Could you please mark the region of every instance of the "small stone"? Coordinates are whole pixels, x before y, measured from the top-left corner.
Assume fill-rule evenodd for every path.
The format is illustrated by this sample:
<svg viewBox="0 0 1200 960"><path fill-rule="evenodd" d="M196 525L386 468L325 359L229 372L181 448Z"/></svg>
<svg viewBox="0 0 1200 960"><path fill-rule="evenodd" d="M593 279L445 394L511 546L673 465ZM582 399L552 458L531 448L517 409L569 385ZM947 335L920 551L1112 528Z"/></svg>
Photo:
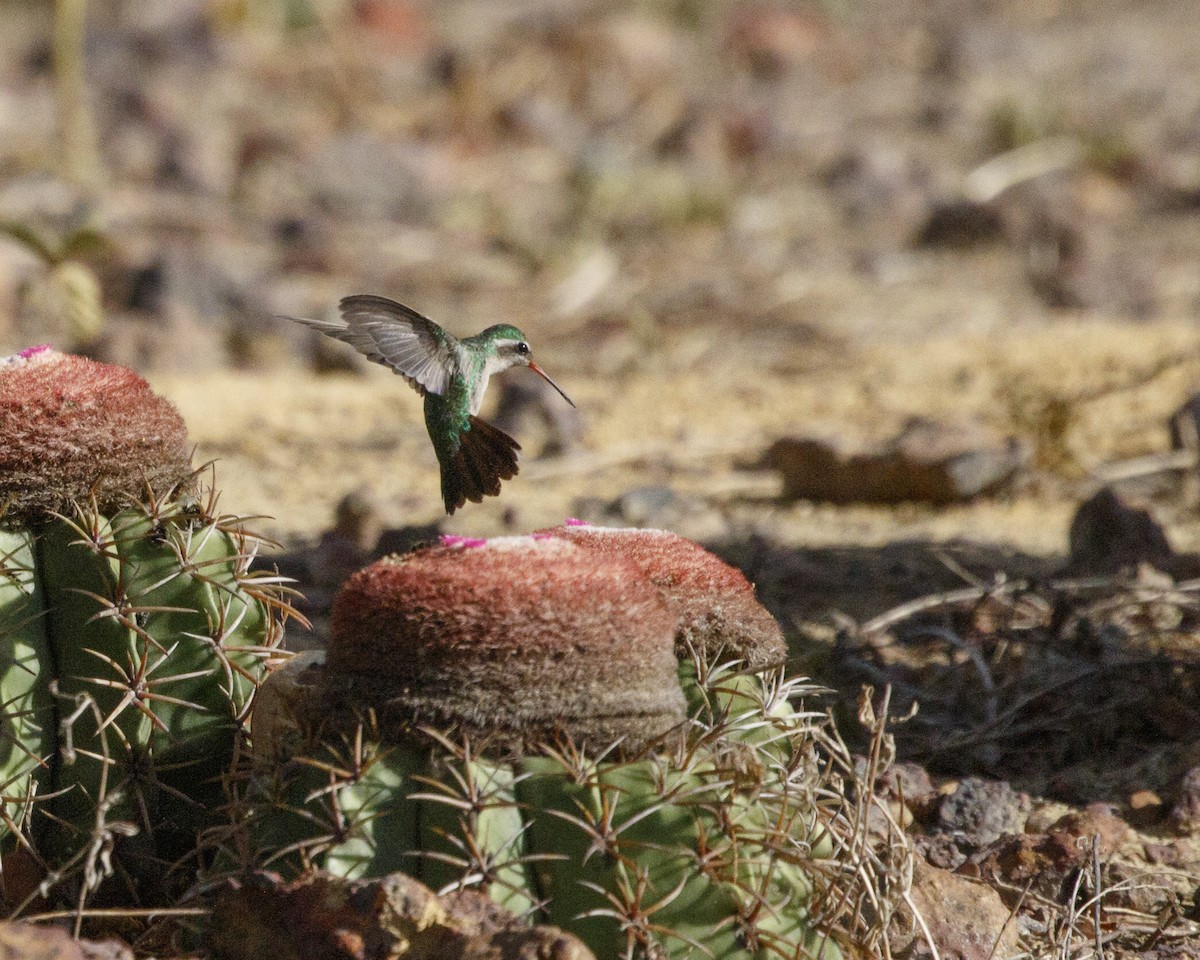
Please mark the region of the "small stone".
<svg viewBox="0 0 1200 960"><path fill-rule="evenodd" d="M927 217L913 239L914 246L925 248L940 248L973 249L999 242L1004 238L1005 226L1003 218L994 205L979 202L966 198L953 198L933 203Z"/></svg>
<svg viewBox="0 0 1200 960"><path fill-rule="evenodd" d="M934 831L954 835L964 844L978 848L986 846L1005 834L1018 833L1023 827L1029 799L1016 791L1006 782L967 777L958 782L953 792L943 797L937 809Z"/></svg>
<svg viewBox="0 0 1200 960"><path fill-rule="evenodd" d="M937 794L927 771L918 764L910 762L898 762L891 765L879 779L879 787L882 794L897 803L902 802L915 820L924 820L937 806Z"/></svg>
<svg viewBox="0 0 1200 960"><path fill-rule="evenodd" d="M1002 438L989 429L975 423L947 424L918 418L910 422L895 438L871 450L852 452L837 442L812 438L786 438L778 440L768 451L768 462L783 475L783 497L838 503L883 503L916 502L943 504L962 501L1003 488L1028 460L1028 451L1018 440Z"/></svg>
<svg viewBox="0 0 1200 960"><path fill-rule="evenodd" d="M1113 813L1107 805L1100 803L1092 803L1081 811L1074 811L1061 818L1051 829L1050 834L1061 834L1076 840L1096 836L1099 842L1099 852L1102 859L1110 857L1124 844L1130 839L1132 832L1128 824Z"/></svg>
<svg viewBox="0 0 1200 960"><path fill-rule="evenodd" d="M1079 506L1071 523L1069 533L1069 553L1072 566L1091 571L1113 572L1142 563L1165 562L1174 555L1165 533L1148 511L1130 507L1109 488L1103 488Z"/></svg>
<svg viewBox="0 0 1200 960"><path fill-rule="evenodd" d="M1170 825L1180 834L1192 836L1200 835L1200 767L1193 767L1182 777L1169 817Z"/></svg>
<svg viewBox="0 0 1200 960"><path fill-rule="evenodd" d="M1129 810L1128 818L1132 825L1139 828L1151 826L1161 818L1164 812L1164 805L1160 796L1152 790L1146 789L1140 789L1131 794L1127 802Z"/></svg>
<svg viewBox="0 0 1200 960"><path fill-rule="evenodd" d="M995 891L983 884L932 866L918 860L915 865L911 893L912 902L923 918L937 955L945 960L992 960L1017 954L1019 931L1016 924L1007 922L1010 912ZM890 937L894 957L915 960L936 955L918 926L913 932Z"/></svg>
<svg viewBox="0 0 1200 960"><path fill-rule="evenodd" d="M506 377L502 380L496 415L492 422L499 429L513 436L529 437L535 421L543 430L544 439L540 452L540 456L553 456L577 452L581 449L584 430L583 418L578 409L566 404L550 384L540 378L530 377Z"/></svg>

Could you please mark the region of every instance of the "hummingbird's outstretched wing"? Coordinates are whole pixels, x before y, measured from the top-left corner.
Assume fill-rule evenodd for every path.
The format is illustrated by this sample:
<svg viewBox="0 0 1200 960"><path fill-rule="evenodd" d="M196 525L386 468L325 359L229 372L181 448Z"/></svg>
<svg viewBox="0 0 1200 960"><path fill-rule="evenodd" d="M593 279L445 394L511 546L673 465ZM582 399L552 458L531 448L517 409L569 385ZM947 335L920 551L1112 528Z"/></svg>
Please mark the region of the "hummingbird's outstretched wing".
<svg viewBox="0 0 1200 960"><path fill-rule="evenodd" d="M340 300L341 320L321 320L291 318L353 347L373 361L388 367L403 377L421 393L444 394L451 376L451 349L455 339L435 323L396 301L373 295L353 295Z"/></svg>
<svg viewBox="0 0 1200 960"><path fill-rule="evenodd" d="M501 492L501 482L517 475L519 444L504 432L475 416L469 416L469 429L461 434L458 446L441 465L442 494L447 513L452 514L468 500L479 504L485 495L496 496Z"/></svg>

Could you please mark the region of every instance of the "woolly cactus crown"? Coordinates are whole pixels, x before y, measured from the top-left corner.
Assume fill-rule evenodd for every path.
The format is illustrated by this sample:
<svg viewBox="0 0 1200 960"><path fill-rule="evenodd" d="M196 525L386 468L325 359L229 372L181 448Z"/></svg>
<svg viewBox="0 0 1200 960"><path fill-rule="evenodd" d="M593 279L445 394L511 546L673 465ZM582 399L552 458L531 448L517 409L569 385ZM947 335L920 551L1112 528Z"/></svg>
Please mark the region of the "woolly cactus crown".
<svg viewBox="0 0 1200 960"><path fill-rule="evenodd" d="M494 736L551 738L558 728L577 739L606 746L623 737L629 742L653 739L683 721L685 707L673 650L675 614L637 567L618 557L600 558L561 539L538 535L487 540L452 537L437 546L404 556L385 558L350 578L334 603L328 663L331 675L352 678L355 695L389 690L389 708L422 722L453 723Z"/></svg>
<svg viewBox="0 0 1200 960"><path fill-rule="evenodd" d="M48 347L36 347L0 360L0 505L5 523L34 521L55 512L67 513L72 502L85 503L94 495L101 511L113 511L144 494L147 487L162 493L191 476L190 454L185 425L172 404L154 393L144 379L127 369L60 353Z"/></svg>
<svg viewBox="0 0 1200 960"><path fill-rule="evenodd" d="M687 659L687 645L692 645L712 659L744 661L748 667L759 668L780 663L786 655L786 646L779 625L755 597L754 589L744 574L692 541L666 530L601 527L570 519L561 526L533 534L566 540L600 556L622 559L637 566L676 612L679 619L676 641L680 659Z"/></svg>

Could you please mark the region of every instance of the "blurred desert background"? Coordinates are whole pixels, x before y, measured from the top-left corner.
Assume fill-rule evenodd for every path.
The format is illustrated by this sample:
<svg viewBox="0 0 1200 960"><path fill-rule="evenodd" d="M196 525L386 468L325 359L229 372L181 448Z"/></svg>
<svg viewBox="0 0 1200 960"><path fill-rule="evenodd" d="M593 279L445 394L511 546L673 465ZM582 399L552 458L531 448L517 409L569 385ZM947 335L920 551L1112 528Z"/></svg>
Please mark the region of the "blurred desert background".
<svg viewBox="0 0 1200 960"><path fill-rule="evenodd" d="M976 740L901 739L900 752L938 772L989 777L1081 807L1101 800L1141 827L1167 823L1177 839L1200 825L1194 583L1200 538L1196 465L1200 355L1200 21L1190 0L843 0L733 3L720 0L184 0L2 1L0 13L0 348L7 353L41 342L135 368L184 413L200 464L213 460L223 509L252 517L305 588L316 625L340 576L378 552L445 534L524 533L574 516L608 524L665 527L702 542L745 570L790 637L796 665L853 699L861 682L899 684L893 706L934 702L926 717L989 732ZM392 296L464 336L503 320L525 330L538 360L578 404L577 416L525 370L493 382L486 411L524 446L521 473L496 497L445 519L419 399L401 379L280 316L333 316L338 298L355 292ZM930 595L939 619L907 637L887 611ZM1198 850L1168 841L1138 860L1195 870ZM1041 610L986 607L1020 581ZM965 719L980 676L990 705L986 717ZM342 503L344 549L321 552ZM1005 660L1037 634L1037 656Z"/></svg>
<svg viewBox="0 0 1200 960"><path fill-rule="evenodd" d="M461 511L444 528L467 534L525 530L591 511L709 539L762 536L791 545L883 544L901 539L975 539L1044 555L1063 554L1073 507L1100 485L1104 464L1168 449L1167 417L1187 399L1200 374L1195 323L1200 305L1200 34L1189 2L722 3L705 0L617 3L197 0L171 4L129 1L88 3L79 64L73 65L69 3L57 36L50 4L6 2L0 42L0 217L63 255L55 265L18 240L0 243L0 344L11 351L41 341L134 366L182 409L202 462L215 459L228 510L265 516L264 531L290 545L315 535L345 493L366 491L389 528L439 520L436 466L417 400L402 381L276 315L331 316L339 296L368 291L404 301L462 336L503 320L523 327L540 361L580 405L575 420L513 372L506 422L525 448L525 467L500 498ZM855 449L891 439L913 416L973 426L1021 443L1025 465L991 495L951 504L825 505L804 497L786 500L766 452L779 437L817 437ZM1156 508L1178 548L1200 540L1193 503L1168 498Z"/></svg>

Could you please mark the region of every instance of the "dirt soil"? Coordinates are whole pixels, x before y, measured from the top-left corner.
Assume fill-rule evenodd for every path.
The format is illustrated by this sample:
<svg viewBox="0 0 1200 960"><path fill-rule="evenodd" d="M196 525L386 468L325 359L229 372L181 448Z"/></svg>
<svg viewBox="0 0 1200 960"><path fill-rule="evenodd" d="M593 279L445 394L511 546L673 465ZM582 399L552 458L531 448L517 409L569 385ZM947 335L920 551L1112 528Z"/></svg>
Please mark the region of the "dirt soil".
<svg viewBox="0 0 1200 960"><path fill-rule="evenodd" d="M139 368L185 415L200 463L215 459L222 503L293 552L315 542L345 494L362 492L386 529L425 525L472 536L527 531L575 516L672 527L746 568L789 635L796 665L853 699L862 682L897 684L896 711L924 701L929 719L896 728L900 755L925 765L946 797L965 776L1011 783L1035 797L1023 816L1099 803L1145 832L1121 847L1125 870L1167 864L1173 878L1126 908L1139 918L1193 913L1200 858L1187 838L1200 828L1200 768L1193 594L1180 565L1083 586L1062 579L1113 573L1067 568L1068 528L1078 504L1099 489L1112 463L1169 450L1168 419L1200 383L1200 31L1188 0L856 2L403 2L156 5L112 0L93 4L86 65L96 149L82 126L59 148L45 9L7 0L0 46L0 217L60 239L91 223L108 245L75 258L100 287L103 322L85 323L92 289L14 244L0 246L0 346L49 341ZM514 321L581 412L571 421L553 394L502 404L527 457L501 496L442 520L435 464L416 395L399 379L277 315L330 315L338 297L360 291L397 297L460 334ZM886 440L914 416L980 423L1029 446L1030 466L1000 492L949 507L785 502L765 451L781 436L824 436L862 445ZM1195 490L1176 472L1116 487L1130 503L1150 510L1179 555L1200 550ZM966 587L980 593L869 631L862 626L907 600ZM1137 931L1120 948L1140 956L1182 940ZM1144 723L1082 722L1076 712L1126 720L1166 697L1172 707ZM75 186L44 173L72 156L80 163ZM1023 933L1049 944L1054 932L1028 910ZM913 828L936 835L928 806ZM992 712L963 719L981 696ZM944 848L930 862L962 867Z"/></svg>

